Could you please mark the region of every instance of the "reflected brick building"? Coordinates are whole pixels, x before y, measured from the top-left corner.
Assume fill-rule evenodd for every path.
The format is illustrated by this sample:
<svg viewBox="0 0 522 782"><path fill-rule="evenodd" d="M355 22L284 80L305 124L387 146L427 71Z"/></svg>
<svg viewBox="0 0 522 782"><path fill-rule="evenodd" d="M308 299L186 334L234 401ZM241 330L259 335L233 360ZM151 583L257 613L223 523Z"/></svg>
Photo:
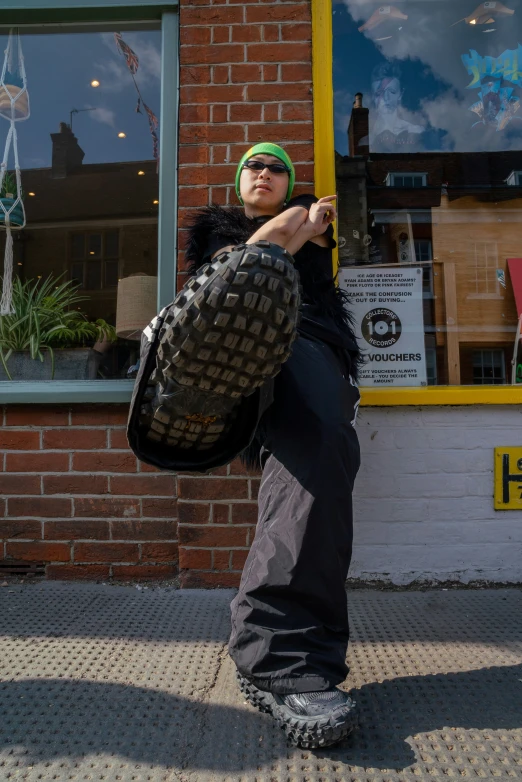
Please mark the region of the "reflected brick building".
<svg viewBox="0 0 522 782"><path fill-rule="evenodd" d="M336 155L336 170L339 196L339 258L341 265L422 264L424 271L424 319L426 348L432 383L456 385L474 383L472 352L481 349L500 350L504 355L504 366L509 367L518 318L507 266L507 258L522 258L522 184L516 175L520 162L520 152L451 152L375 153L368 147L368 109L362 106L362 96L358 96L353 108L349 126L349 156ZM501 284L500 271L505 275L506 287Z"/></svg>

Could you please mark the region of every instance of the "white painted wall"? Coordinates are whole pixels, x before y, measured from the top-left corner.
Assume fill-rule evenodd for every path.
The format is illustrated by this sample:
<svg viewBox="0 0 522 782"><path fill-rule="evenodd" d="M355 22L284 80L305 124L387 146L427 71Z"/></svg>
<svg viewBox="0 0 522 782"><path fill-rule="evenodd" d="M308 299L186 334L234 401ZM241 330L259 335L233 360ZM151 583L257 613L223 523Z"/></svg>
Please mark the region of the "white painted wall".
<svg viewBox="0 0 522 782"><path fill-rule="evenodd" d="M354 552L349 577L387 581L396 584L407 584L413 581L455 580L466 583L472 580L503 582L522 582L522 511L495 511L493 507L493 490L494 448L498 446L522 446L522 410L517 406L484 406L467 407L428 407L360 408L357 429L361 445L362 463L356 482L354 497Z"/></svg>

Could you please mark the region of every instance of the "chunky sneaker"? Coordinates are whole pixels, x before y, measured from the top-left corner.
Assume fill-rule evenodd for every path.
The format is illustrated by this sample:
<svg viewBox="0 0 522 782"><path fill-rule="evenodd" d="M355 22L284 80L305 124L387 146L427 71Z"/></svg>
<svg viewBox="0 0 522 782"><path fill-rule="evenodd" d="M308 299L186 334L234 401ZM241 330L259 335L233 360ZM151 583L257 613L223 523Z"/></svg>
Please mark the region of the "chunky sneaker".
<svg viewBox="0 0 522 782"><path fill-rule="evenodd" d="M160 324L153 336L158 339L155 367L146 381L147 386L141 397L139 423L149 439L159 444L175 448L207 451L217 447L234 422L241 398L250 395L259 387L278 374L284 362L289 358L296 333L300 300L298 275L294 268L292 255L278 245L263 240L251 245L240 245L220 254L210 263L205 265L188 281L170 306L159 314ZM155 322L149 327L151 341Z"/></svg>
<svg viewBox="0 0 522 782"><path fill-rule="evenodd" d="M281 695L260 690L248 679L237 673L240 689L250 703L261 711L272 715L284 731L290 743L303 748L322 748L338 743L351 733L358 723L356 702L348 694L336 688L326 691Z"/></svg>

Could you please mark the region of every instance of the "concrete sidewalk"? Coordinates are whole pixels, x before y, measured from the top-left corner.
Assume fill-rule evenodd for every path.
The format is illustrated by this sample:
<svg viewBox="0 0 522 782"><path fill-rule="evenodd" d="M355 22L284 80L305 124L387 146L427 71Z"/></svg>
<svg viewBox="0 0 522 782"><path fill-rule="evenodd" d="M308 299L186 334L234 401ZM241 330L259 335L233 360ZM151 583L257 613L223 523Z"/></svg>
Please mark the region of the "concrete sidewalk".
<svg viewBox="0 0 522 782"><path fill-rule="evenodd" d="M349 656L352 671L346 686L355 687L362 717L359 730L340 747L315 752L289 748L274 721L244 703L235 683L233 667L226 653L231 590L206 591L45 582L0 587L0 782L7 780L171 781L204 782L212 780L272 782L385 782L442 778L522 779L522 589L409 592L353 591L349 598L353 640Z"/></svg>

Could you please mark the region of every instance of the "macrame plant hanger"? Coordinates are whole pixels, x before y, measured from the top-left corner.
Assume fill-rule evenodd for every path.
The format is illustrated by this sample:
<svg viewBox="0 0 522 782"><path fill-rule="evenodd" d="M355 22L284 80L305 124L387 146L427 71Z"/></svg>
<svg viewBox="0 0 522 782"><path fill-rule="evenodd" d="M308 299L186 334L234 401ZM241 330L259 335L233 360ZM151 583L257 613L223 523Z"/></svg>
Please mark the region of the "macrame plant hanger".
<svg viewBox="0 0 522 782"><path fill-rule="evenodd" d="M6 315L14 312L12 303L13 249L12 229L21 230L26 224L25 210L22 198L20 167L19 163L16 122L27 119L30 114L29 99L25 69L20 37L18 31L10 29L9 36L0 78L0 116L10 122L0 169L0 194L3 187L7 172L11 146L13 151L16 185L16 193L6 194L0 200L0 228L5 228L6 234L0 315Z"/></svg>

